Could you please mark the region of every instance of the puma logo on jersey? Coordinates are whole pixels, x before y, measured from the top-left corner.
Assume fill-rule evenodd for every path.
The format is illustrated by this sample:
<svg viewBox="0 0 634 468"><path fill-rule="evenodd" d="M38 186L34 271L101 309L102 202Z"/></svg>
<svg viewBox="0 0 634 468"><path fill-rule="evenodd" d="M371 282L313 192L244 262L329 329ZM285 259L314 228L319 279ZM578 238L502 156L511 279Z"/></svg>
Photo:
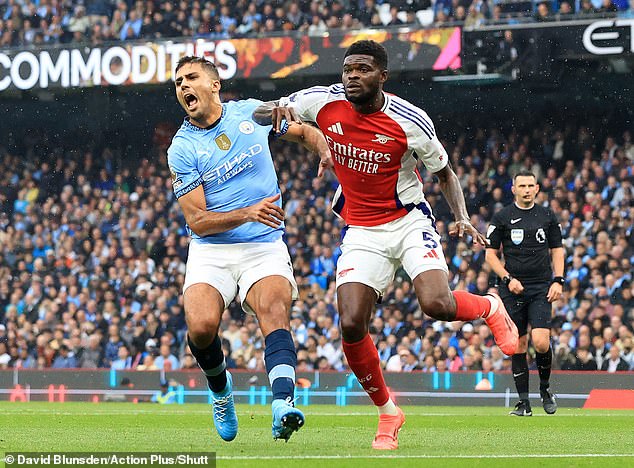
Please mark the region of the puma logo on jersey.
<svg viewBox="0 0 634 468"><path fill-rule="evenodd" d="M376 138L371 142L378 142L382 144L385 144L389 141L394 141L395 139L391 137L385 135L379 134L375 134Z"/></svg>
<svg viewBox="0 0 634 468"><path fill-rule="evenodd" d="M330 132L341 135L344 135L344 133L340 122L336 122L336 123L327 128Z"/></svg>

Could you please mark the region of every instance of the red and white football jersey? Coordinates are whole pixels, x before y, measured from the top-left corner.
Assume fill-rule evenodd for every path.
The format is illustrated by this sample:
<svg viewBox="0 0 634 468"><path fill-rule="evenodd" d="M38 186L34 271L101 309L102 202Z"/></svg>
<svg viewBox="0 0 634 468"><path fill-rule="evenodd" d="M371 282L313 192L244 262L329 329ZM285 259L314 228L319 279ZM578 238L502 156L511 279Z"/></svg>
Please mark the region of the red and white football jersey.
<svg viewBox="0 0 634 468"><path fill-rule="evenodd" d="M299 91L280 100L280 105L293 107L302 120L316 123L324 134L332 153L335 173L339 180L340 185L333 200L333 209L348 225L365 226L376 226L400 218L416 206L431 217L431 211L424 197L422 180L416 168L417 160L422 160L428 170L433 173L438 171L447 165L448 159L447 153L436 137L433 123L424 111L397 96L385 93L385 102L381 110L371 114L358 113L346 98L342 83L328 86L318 86Z"/></svg>

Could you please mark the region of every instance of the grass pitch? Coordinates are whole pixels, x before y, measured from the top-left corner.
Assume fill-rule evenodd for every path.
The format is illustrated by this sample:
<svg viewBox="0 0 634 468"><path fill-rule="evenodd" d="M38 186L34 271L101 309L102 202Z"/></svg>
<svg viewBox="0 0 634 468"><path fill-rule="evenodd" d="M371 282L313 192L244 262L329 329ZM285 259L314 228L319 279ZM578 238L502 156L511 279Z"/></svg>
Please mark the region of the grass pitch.
<svg viewBox="0 0 634 468"><path fill-rule="evenodd" d="M73 451L94 452L131 451L217 452L217 467L284 467L291 463L306 467L377 467L522 466L634 466L634 411L605 411L561 408L555 416L546 416L536 401L531 418L510 417L504 407L403 407L408 420L400 434L400 449L394 452L377 452L370 448L377 422L376 410L369 406L338 406L314 405L302 408L307 418L305 426L286 443L272 440L270 406L238 406L240 425L238 437L232 443L225 443L215 434L209 406L194 404L181 405L62 403L0 403L0 451Z"/></svg>

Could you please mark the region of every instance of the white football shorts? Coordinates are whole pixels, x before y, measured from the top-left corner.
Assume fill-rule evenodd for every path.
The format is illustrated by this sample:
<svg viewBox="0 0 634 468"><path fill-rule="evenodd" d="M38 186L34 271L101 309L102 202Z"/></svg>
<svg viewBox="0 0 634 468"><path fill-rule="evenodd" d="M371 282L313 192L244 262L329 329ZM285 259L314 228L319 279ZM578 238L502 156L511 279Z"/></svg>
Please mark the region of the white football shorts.
<svg viewBox="0 0 634 468"><path fill-rule="evenodd" d="M269 276L283 276L290 282L292 289L292 299L298 299L298 289L293 273L292 265L286 244L280 238L278 241L267 243L207 244L190 241L183 293L190 286L197 283L206 283L217 289L223 298L226 308L239 293L242 308L246 313L255 313L245 301L248 291L258 281Z"/></svg>
<svg viewBox="0 0 634 468"><path fill-rule="evenodd" d="M361 283L374 288L380 298L386 289L393 280L397 269L401 265L412 279L421 273L430 270L441 270L448 272L439 234L435 230L431 219L419 209L414 209L401 218L381 225L369 227L348 226L341 247L342 254L338 260L337 267L336 286L353 282Z"/></svg>

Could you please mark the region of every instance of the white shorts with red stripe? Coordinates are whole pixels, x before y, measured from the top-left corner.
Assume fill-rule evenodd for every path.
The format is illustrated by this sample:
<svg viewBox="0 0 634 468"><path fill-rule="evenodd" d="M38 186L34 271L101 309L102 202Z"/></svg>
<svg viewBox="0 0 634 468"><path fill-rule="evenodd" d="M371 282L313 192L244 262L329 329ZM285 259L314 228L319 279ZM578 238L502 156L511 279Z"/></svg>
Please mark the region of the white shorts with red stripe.
<svg viewBox="0 0 634 468"><path fill-rule="evenodd" d="M372 287L381 297L393 279L397 269L401 265L412 279L421 273L430 270L448 270L441 244L441 239L433 224L433 220L418 209L414 209L403 217L381 225L369 227L348 226L341 246L342 254L338 260L337 267L336 287L348 283L357 282Z"/></svg>

